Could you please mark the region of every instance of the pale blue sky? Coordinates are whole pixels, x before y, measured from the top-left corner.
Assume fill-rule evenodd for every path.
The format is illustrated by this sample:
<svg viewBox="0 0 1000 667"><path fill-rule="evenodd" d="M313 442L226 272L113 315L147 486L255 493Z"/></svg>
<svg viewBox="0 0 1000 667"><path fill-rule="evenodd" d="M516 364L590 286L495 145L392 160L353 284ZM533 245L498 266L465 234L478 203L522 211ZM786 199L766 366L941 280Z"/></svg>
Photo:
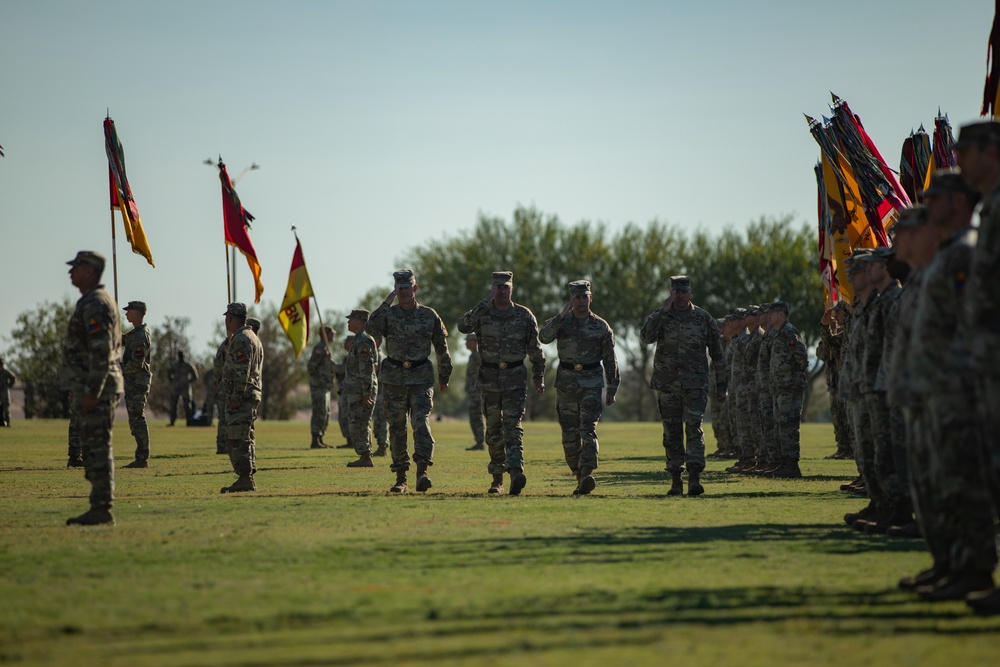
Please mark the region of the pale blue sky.
<svg viewBox="0 0 1000 667"><path fill-rule="evenodd" d="M63 264L82 248L112 254L102 122L109 107L125 147L129 177L158 268L130 253L118 221L119 300L145 299L154 327L166 314L190 316L196 349L204 352L226 302L220 193L216 170L200 163L221 153L234 176L251 161L262 165L237 186L245 206L258 218L251 233L263 267L264 301L281 302L294 244L289 225L296 223L321 307L347 311L374 284L391 288L391 272L408 247L474 226L479 211L509 219L517 204L532 205L571 224L586 219L617 227L660 219L690 230L740 227L762 215L791 214L814 225L816 193L812 168L819 154L801 114L825 114L831 89L847 99L894 168L902 140L921 122L930 129L939 105L957 126L978 117L993 1L969 0L947 4L925 0L813 2L808 0L549 2L544 1L194 2L5 0L0 6L0 142L8 155L0 161L1 281L0 336L8 336L17 314L47 300L76 299ZM253 299L249 273L240 257L240 300Z"/></svg>

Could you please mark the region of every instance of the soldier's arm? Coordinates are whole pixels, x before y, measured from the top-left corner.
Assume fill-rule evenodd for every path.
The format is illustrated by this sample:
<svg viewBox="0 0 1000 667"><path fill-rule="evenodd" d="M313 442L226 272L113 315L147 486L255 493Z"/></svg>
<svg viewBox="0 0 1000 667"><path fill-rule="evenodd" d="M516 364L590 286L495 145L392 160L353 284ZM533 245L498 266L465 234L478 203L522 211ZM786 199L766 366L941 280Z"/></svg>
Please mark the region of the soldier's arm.
<svg viewBox="0 0 1000 667"><path fill-rule="evenodd" d="M604 370L607 389L607 394L606 401L609 406L612 403L620 385L620 374L616 359L615 350L614 335L609 326L607 334L602 340L602 359Z"/></svg>
<svg viewBox="0 0 1000 667"><path fill-rule="evenodd" d="M252 351L244 338L234 337L227 354L227 365L232 367L228 378L228 402L233 403L239 402L245 394L249 379Z"/></svg>
<svg viewBox="0 0 1000 667"><path fill-rule="evenodd" d="M565 320L564 315L560 314L546 321L542 328L538 332L539 341L544 344L550 343L556 340L558 332Z"/></svg>
<svg viewBox="0 0 1000 667"><path fill-rule="evenodd" d="M431 340L436 352L439 385L443 390L448 386L453 369L453 364L447 344L447 331L440 317L435 314L434 329Z"/></svg>
<svg viewBox="0 0 1000 667"><path fill-rule="evenodd" d="M481 315L488 307L492 297L488 297L480 302L460 318L458 322L458 330L462 333L466 334L475 333L478 326Z"/></svg>
<svg viewBox="0 0 1000 667"><path fill-rule="evenodd" d="M714 319L709 315L707 319L708 327L708 338L707 345L710 357L713 365L718 395L722 395L728 390L728 379L729 375L728 364L725 354L722 348L720 332L717 324Z"/></svg>
<svg viewBox="0 0 1000 667"><path fill-rule="evenodd" d="M544 390L545 356L539 341L537 322L532 314L528 313L528 325L526 328L526 346L527 354L531 361L532 369L532 379L537 392L540 393Z"/></svg>
<svg viewBox="0 0 1000 667"><path fill-rule="evenodd" d="M87 334L89 368L84 379L84 396L98 397L102 393L110 368L113 339L113 322L108 312L97 304L91 304L84 312L84 322Z"/></svg>
<svg viewBox="0 0 1000 667"><path fill-rule="evenodd" d="M646 319L640 331L640 341L644 344L648 345L656 342L660 329L663 318L665 314L662 309L657 309L650 314Z"/></svg>
<svg viewBox="0 0 1000 667"><path fill-rule="evenodd" d="M386 317L391 306L390 302L384 301L371 315L365 327L365 332L374 337L384 337L385 331Z"/></svg>
<svg viewBox="0 0 1000 667"><path fill-rule="evenodd" d="M375 385L377 354L373 342L368 341L359 348L359 357L361 361L361 371L360 376L362 392L365 399L374 398L375 390Z"/></svg>

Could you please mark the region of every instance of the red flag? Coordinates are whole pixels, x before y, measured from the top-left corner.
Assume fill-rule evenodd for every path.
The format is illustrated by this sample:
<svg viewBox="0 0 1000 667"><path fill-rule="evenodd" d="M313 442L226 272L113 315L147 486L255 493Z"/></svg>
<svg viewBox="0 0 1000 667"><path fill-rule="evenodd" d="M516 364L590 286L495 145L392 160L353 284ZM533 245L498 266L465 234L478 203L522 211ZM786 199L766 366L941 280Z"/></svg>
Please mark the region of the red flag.
<svg viewBox="0 0 1000 667"><path fill-rule="evenodd" d="M996 0L995 13L988 44L987 61L988 70L984 90L983 104L981 111L982 116L996 117L1000 103L1000 64L1000 0Z"/></svg>
<svg viewBox="0 0 1000 667"><path fill-rule="evenodd" d="M254 278L255 286L255 303L259 303L263 288L261 280L261 268L254 248L248 234L249 224L254 218L249 212L244 209L228 175L225 165L220 158L218 165L222 191L222 202L223 206L225 239L226 244L238 248L245 256Z"/></svg>

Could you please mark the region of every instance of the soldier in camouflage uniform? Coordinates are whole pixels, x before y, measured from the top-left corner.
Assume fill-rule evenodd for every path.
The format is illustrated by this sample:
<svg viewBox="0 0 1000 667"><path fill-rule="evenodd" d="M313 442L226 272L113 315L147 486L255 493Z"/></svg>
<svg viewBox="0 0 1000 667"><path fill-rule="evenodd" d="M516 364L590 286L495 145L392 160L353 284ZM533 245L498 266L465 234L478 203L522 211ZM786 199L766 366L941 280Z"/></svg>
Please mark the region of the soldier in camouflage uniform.
<svg viewBox="0 0 1000 667"><path fill-rule="evenodd" d="M130 430L136 442L135 460L123 467L127 468L146 468L149 455L149 433L144 411L150 389L152 375L150 366L151 352L151 339L148 328L145 324L146 304L140 301L130 301L124 310L127 320L133 325L133 329L122 337L123 356L121 361L124 380L124 395L129 421Z"/></svg>
<svg viewBox="0 0 1000 667"><path fill-rule="evenodd" d="M746 471L754 472L768 465L768 458L765 446L763 415L758 407L761 401L766 399L770 404L770 396L767 385L761 381L758 370L760 363L760 357L766 333L763 327L763 312L759 306L751 306L748 310L749 336L746 340L743 360L745 367L743 371L744 385L741 395L744 405L738 417L739 427L749 442L746 448L751 457L757 461L757 465Z"/></svg>
<svg viewBox="0 0 1000 667"><path fill-rule="evenodd" d="M727 448L722 452L723 458L734 458L738 461L725 471L730 472L736 472L742 458L736 424L736 414L738 403L738 385L736 359L738 348L737 341L740 334L744 329L744 322L747 312L745 308L734 308L727 316L725 330L722 335L728 339L723 346L730 375L728 379L729 395L726 401L721 403L721 415L725 422L725 430L727 441Z"/></svg>
<svg viewBox="0 0 1000 667"><path fill-rule="evenodd" d="M344 360L345 376L343 391L347 401L348 419L352 442L359 457L357 461L348 463L346 467L374 467L372 460L371 438L369 429L378 388L377 370L378 358L377 347L373 338L363 331L370 315L369 311L355 308L348 317L348 330L355 334L350 350Z"/></svg>
<svg viewBox="0 0 1000 667"><path fill-rule="evenodd" d="M853 459L853 447L850 435L850 428L846 421L844 406L838 395L838 388L840 376L840 368L842 360L843 332L835 314L835 308L839 308L842 315L847 303L838 301L834 306L825 310L821 323L821 340L817 348L817 358L824 362L824 371L830 404L831 420L834 430L836 449L834 453L825 458L832 459Z"/></svg>
<svg viewBox="0 0 1000 667"><path fill-rule="evenodd" d="M114 496L114 463L112 447L112 432L115 409L122 395L120 320L115 302L99 283L105 266L105 258L96 252L82 251L69 263L72 283L82 294L70 319L63 349L63 377L68 378L87 478L91 482L90 510L79 516L68 519L66 524L93 525L115 522L111 512Z"/></svg>
<svg viewBox="0 0 1000 667"><path fill-rule="evenodd" d="M177 360L168 371L168 376L171 394L169 414L169 425L174 427L177 415L177 403L179 399L183 400L186 421L193 417L193 402L192 383L198 379L198 371L193 365L186 361L183 351L177 351Z"/></svg>
<svg viewBox="0 0 1000 667"><path fill-rule="evenodd" d="M481 356L478 350L478 342L475 334L468 334L466 338L466 346L470 353L466 368L465 391L467 396L469 421L475 442L472 446L468 447L467 451L485 450L485 424L482 403L482 393L479 388L478 377L481 361Z"/></svg>
<svg viewBox="0 0 1000 667"><path fill-rule="evenodd" d="M372 417L373 426L372 430L377 443L377 448L372 454L376 457L386 457L389 443L388 432L388 425L385 408L384 395L384 387L380 380L379 382ZM377 362L377 374L380 379L385 356L381 349L382 342L380 337L375 337L376 349L378 355Z"/></svg>
<svg viewBox="0 0 1000 667"><path fill-rule="evenodd" d="M590 281L580 280L569 283L570 301L559 315L548 320L538 333L540 343L557 342L559 365L555 383L557 394L557 410L566 462L578 481L573 495L588 495L597 485L592 473L598 468L599 446L596 429L605 405L612 406L621 381L615 356L613 331L608 323L591 311L592 295Z"/></svg>
<svg viewBox="0 0 1000 667"><path fill-rule="evenodd" d="M527 481L524 471L522 420L526 409L528 375L523 358L530 357L532 379L536 393L541 394L544 390L545 357L539 343L537 321L529 309L512 301L513 286L512 273L500 271L492 273L492 287L488 296L459 319L458 329L465 334L476 333L482 358L479 374L486 424L485 438L490 456L488 469L493 481L487 493L503 494L503 475L506 470L510 476L509 495L519 495Z"/></svg>
<svg viewBox="0 0 1000 667"><path fill-rule="evenodd" d="M6 427L10 427L10 407L11 403L10 390L14 385L16 381L16 375L5 367L4 360L0 358L0 426Z"/></svg>
<svg viewBox="0 0 1000 667"><path fill-rule="evenodd" d="M1000 282L997 278L1000 273L1000 122L990 121L964 125L955 146L958 162L964 178L982 197L979 232L966 287L965 302L965 347L968 360L977 372L976 401L981 429L980 451L982 468L986 474L995 509L1000 507ZM1000 593L994 591L972 592L965 601L979 614L1000 614Z"/></svg>
<svg viewBox="0 0 1000 667"><path fill-rule="evenodd" d="M255 458L254 426L262 396L262 381L263 349L260 341L247 321L246 304L235 302L229 304L225 313L226 328L230 338L223 370L220 394L226 405L226 428L227 448L234 471L239 477L231 486L221 488L221 493L256 491L254 476L256 471Z"/></svg>
<svg viewBox="0 0 1000 667"><path fill-rule="evenodd" d="M334 373L336 380L337 389L338 415L338 426L346 442L335 447L338 449L354 449L354 444L351 435L348 416L349 413L347 396L344 392L345 372L345 366L342 358L341 362L336 363L334 367ZM344 358L350 353L352 343L354 339L354 335L349 335L345 337L342 347L345 353Z"/></svg>
<svg viewBox="0 0 1000 667"><path fill-rule="evenodd" d="M389 490L394 493L407 492L407 472L410 466L410 457L408 453L406 424L408 415L413 428L414 448L413 460L417 466L417 492L425 492L433 486L426 470L433 465L433 439L428 422L433 403L434 370L429 358L432 347L436 353L438 388L446 392L452 371L452 362L447 345L448 332L439 315L432 309L417 303L415 297L418 287L412 269L394 271L394 289L372 314L365 328L367 334L385 340L386 350L381 380L385 387L385 397L392 462L390 468L396 475L396 484ZM398 297L399 303L392 305Z"/></svg>
<svg viewBox="0 0 1000 667"><path fill-rule="evenodd" d="M775 408L777 397L771 375L771 358L778 331L773 314L774 303L767 303L760 306L760 322L763 333L758 354L755 374L758 396L756 411L759 421L759 439L761 444L758 450L757 465L745 471L752 474L770 474L780 467L781 461L778 426Z"/></svg>
<svg viewBox="0 0 1000 667"><path fill-rule="evenodd" d="M747 409L749 392L754 388L746 387L747 371L745 360L746 345L751 335L751 327L757 327L754 311L755 306L748 308L739 308L735 310L733 326L737 332L731 340L729 347L733 353L726 356L730 371L729 386L730 395L726 402L732 405L730 416L730 428L733 434L734 443L738 451L738 460L734 465L726 469L726 472L742 472L753 465L755 461L752 449L752 441L746 431L741 427L742 413Z"/></svg>
<svg viewBox="0 0 1000 667"><path fill-rule="evenodd" d="M329 346L334 337L334 330L330 327L321 327L320 332L320 341L315 345L307 363L307 367L312 406L312 413L310 426L312 438L310 448L315 449L328 447L323 438L328 426L330 410L330 394L333 389L334 377L334 364Z"/></svg>
<svg viewBox="0 0 1000 667"><path fill-rule="evenodd" d="M670 295L659 308L648 316L640 332L640 340L647 345L656 343L653 372L650 385L656 394L663 427L663 445L672 482L668 495L683 494L682 473L686 465L688 473L688 494L695 496L705 493L699 477L705 465L702 419L710 389L716 391L721 402L726 398L728 371L722 351L718 327L711 315L691 302L692 294L690 278L686 276L672 276ZM714 387L710 388L706 350L712 358L716 371ZM685 453L684 441L685 429L687 437L687 448Z"/></svg>
<svg viewBox="0 0 1000 667"><path fill-rule="evenodd" d="M769 381L773 397L773 417L776 428L776 442L778 447L779 465L763 474L771 477L788 478L802 478L799 466L800 448L800 428L808 362L807 350L798 331L788 320L788 304L782 301L775 301L770 304L768 316L769 329L776 332L770 344Z"/></svg>
<svg viewBox="0 0 1000 667"><path fill-rule="evenodd" d="M730 458L737 454L734 443L734 437L730 427L731 418L729 409L732 404L732 384L730 380L730 398L724 402L719 402L717 396L711 395L709 403L711 408L713 433L717 442L717 450L707 456L714 458ZM720 328L721 342L727 361L727 365L731 368L731 348L730 344L737 331L731 314L723 318L718 318L717 323ZM710 366L710 374L714 375L714 366Z"/></svg>
<svg viewBox="0 0 1000 667"><path fill-rule="evenodd" d="M216 455L228 455L226 443L226 402L221 395L221 384L229 339L227 338L220 343L213 361L212 383L210 388L213 393L214 403L217 409L218 417L216 440Z"/></svg>

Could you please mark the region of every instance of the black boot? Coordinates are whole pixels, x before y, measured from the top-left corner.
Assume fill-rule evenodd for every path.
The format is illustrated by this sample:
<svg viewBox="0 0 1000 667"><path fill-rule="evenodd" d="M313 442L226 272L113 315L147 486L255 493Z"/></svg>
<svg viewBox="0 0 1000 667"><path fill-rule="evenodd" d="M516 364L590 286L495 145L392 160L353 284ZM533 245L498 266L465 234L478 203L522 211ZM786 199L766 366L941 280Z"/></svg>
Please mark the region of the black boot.
<svg viewBox="0 0 1000 667"><path fill-rule="evenodd" d="M431 488L432 488L432 481L427 475L427 466L424 464L417 464L417 477L416 490L419 492L425 492Z"/></svg>
<svg viewBox="0 0 1000 667"><path fill-rule="evenodd" d="M585 467L580 470L576 495L589 495L596 487L596 479L592 476L593 468Z"/></svg>
<svg viewBox="0 0 1000 667"><path fill-rule="evenodd" d="M704 494L704 488L700 482L700 471L689 471L688 476L689 480L688 491L688 496L698 496Z"/></svg>
<svg viewBox="0 0 1000 667"><path fill-rule="evenodd" d="M683 495L682 471L671 471L672 480L672 484L667 493L668 496L674 496Z"/></svg>
<svg viewBox="0 0 1000 667"><path fill-rule="evenodd" d="M526 478L521 469L513 468L508 471L510 475L510 488L509 495L515 496L519 495L526 485Z"/></svg>

